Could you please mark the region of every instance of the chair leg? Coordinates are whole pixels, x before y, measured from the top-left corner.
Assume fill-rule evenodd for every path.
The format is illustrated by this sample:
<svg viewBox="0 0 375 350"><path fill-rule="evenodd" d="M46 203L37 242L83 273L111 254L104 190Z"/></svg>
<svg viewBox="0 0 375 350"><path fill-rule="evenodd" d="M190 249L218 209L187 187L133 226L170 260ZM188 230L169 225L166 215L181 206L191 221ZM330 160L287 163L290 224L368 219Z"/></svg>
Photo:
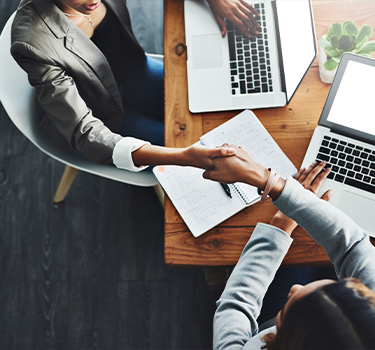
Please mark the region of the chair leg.
<svg viewBox="0 0 375 350"><path fill-rule="evenodd" d="M154 186L154 189L158 197L162 207L164 208L164 206L165 194L163 189L160 184L158 184Z"/></svg>
<svg viewBox="0 0 375 350"><path fill-rule="evenodd" d="M62 202L65 198L76 176L78 172L78 169L72 167L67 165L65 168L63 175L61 179L58 187L53 200L55 202L53 203L58 203Z"/></svg>

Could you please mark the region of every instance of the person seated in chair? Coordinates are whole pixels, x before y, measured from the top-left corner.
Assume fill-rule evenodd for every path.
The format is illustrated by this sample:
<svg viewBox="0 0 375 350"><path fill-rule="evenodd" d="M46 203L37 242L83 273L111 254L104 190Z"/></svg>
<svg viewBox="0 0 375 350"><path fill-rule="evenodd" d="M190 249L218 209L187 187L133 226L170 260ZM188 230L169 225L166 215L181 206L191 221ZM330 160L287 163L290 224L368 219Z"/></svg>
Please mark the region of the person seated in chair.
<svg viewBox="0 0 375 350"><path fill-rule="evenodd" d="M247 152L230 144L237 152L232 156L213 159L214 168L205 172L203 177L224 183L243 182L256 187L261 191L264 201L269 194L278 210L269 225L260 222L256 227L228 281L218 302L214 320L214 349L322 350L367 349L375 349L375 254L375 247L371 244L368 234L344 213L329 204L330 190L324 193L321 199L315 196L331 169L324 169L327 162L314 163L307 169L301 169L294 178L282 179L272 169L268 170L259 164L255 163ZM290 290L288 300L275 319L272 325L260 332L257 321L265 294L292 242L291 235L297 224L304 228L311 237L324 248L334 267L339 281L326 279L315 281L305 285L294 285Z"/></svg>
<svg viewBox="0 0 375 350"><path fill-rule="evenodd" d="M20 4L12 26L11 52L16 61L27 72L29 81L36 89L37 100L45 115L41 124L46 133L60 142L67 142L75 152L98 164L113 164L119 168L138 172L148 165L165 164L188 165L208 169L212 167L212 157L225 155L232 151L224 148L206 148L195 146L179 149L161 147L164 143L164 127L163 123L164 109L163 64L157 60L147 57L136 39L132 30L129 13L124 0L23 0ZM224 16L233 19L249 36L257 33L256 11L243 0L208 0L223 34L225 30Z"/></svg>

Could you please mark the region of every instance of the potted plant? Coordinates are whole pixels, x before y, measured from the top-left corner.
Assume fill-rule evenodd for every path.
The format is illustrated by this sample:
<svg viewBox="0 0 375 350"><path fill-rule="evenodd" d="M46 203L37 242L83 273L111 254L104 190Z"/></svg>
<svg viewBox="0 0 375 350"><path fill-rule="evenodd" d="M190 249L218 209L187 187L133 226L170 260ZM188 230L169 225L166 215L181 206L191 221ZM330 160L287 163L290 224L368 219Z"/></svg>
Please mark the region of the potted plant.
<svg viewBox="0 0 375 350"><path fill-rule="evenodd" d="M348 21L342 24L340 23L333 23L326 35L319 39L320 48L319 59L319 68L321 80L326 83L332 83L335 74L342 55L346 52L349 52L371 58L371 52L375 51L375 41L368 41L372 34L372 28L366 24L359 30L356 24L352 21Z"/></svg>

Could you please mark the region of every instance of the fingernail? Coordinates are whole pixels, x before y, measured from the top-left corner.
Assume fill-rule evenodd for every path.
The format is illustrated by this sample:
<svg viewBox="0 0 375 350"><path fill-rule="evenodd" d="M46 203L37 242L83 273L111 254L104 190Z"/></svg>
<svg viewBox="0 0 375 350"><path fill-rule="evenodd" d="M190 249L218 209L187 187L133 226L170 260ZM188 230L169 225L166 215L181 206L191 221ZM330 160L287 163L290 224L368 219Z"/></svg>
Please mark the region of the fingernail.
<svg viewBox="0 0 375 350"><path fill-rule="evenodd" d="M236 152L236 150L232 148L228 148L230 149L227 149L227 154L235 154Z"/></svg>

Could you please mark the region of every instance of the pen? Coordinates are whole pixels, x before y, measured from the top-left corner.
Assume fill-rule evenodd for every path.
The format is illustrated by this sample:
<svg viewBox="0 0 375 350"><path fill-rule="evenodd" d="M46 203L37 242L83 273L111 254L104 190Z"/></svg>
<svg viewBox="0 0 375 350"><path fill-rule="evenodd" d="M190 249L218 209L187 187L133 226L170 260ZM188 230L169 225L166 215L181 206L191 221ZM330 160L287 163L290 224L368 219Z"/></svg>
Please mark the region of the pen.
<svg viewBox="0 0 375 350"><path fill-rule="evenodd" d="M227 184L221 183L220 184L224 190L227 195L231 198L232 198L231 192L229 186Z"/></svg>

